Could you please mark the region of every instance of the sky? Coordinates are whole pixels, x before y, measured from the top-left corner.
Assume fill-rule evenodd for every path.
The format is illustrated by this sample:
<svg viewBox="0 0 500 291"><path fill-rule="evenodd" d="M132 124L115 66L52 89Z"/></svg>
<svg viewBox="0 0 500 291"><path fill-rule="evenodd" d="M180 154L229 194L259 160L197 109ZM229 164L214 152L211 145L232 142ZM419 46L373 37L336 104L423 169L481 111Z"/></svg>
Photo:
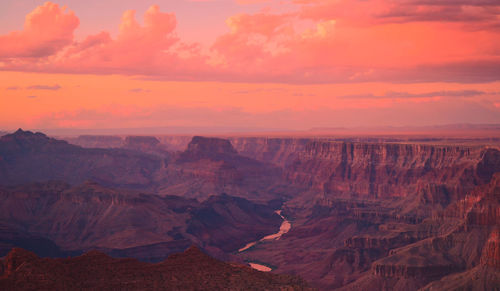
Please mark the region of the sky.
<svg viewBox="0 0 500 291"><path fill-rule="evenodd" d="M320 127L426 126L461 123L484 124L500 123L500 0L190 0L137 1L127 0L74 0L47 2L35 0L1 0L0 5L0 129L11 130L19 128L38 129L60 128L81 129L162 127L219 127L268 130L303 130Z"/></svg>

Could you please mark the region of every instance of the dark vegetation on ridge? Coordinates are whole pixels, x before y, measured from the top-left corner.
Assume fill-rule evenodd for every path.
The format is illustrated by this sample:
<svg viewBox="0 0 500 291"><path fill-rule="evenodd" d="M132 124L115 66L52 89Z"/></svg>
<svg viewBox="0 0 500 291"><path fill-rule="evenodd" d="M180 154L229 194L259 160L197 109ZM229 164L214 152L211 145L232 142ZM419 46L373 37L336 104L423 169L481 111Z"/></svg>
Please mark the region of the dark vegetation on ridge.
<svg viewBox="0 0 500 291"><path fill-rule="evenodd" d="M97 251L92 251L77 257L64 259L48 259L40 258L30 252L17 248L13 249L0 264L0 290L154 290L311 290L303 280L295 276L273 274L260 272L243 265L227 263L211 258L195 247L191 247L181 253L174 254L162 262L155 264L144 263L133 259L115 259Z"/></svg>

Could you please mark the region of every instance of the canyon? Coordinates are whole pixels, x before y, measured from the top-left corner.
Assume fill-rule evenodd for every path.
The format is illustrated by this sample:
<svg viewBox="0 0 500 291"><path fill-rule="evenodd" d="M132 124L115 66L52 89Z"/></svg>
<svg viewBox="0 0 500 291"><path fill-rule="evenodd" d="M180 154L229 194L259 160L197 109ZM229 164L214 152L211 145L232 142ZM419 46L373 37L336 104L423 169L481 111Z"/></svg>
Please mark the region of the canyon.
<svg viewBox="0 0 500 291"><path fill-rule="evenodd" d="M77 257L93 249L118 258L136 258L143 262L160 262L194 244L209 255L223 261L266 266L273 271L265 273L274 276L298 275L319 290L443 290L454 289L495 290L500 284L500 141L497 137L446 138L419 136L302 136L256 137L228 136L209 137L191 136L91 136L69 137L65 141L38 133L20 130L0 137L0 255L7 255L12 247L21 247L44 257ZM258 240L278 232L283 221L281 216L293 226L277 239ZM260 241L246 249L247 244Z"/></svg>

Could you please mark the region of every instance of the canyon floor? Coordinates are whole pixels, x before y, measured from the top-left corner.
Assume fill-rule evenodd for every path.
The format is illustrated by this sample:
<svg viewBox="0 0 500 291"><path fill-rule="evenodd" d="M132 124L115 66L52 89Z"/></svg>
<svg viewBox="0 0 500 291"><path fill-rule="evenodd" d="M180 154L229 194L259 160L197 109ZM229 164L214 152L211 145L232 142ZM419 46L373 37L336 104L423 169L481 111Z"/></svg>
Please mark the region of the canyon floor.
<svg viewBox="0 0 500 291"><path fill-rule="evenodd" d="M488 130L479 134L405 134L353 135L227 136L209 137L176 135L140 136L99 136L55 137L21 130L0 137L0 258L0 288L9 290L77 288L176 289L231 289L304 290L310 288L324 290L500 290L500 131ZM184 262L178 271L176 260ZM189 284L186 278L197 278Z"/></svg>

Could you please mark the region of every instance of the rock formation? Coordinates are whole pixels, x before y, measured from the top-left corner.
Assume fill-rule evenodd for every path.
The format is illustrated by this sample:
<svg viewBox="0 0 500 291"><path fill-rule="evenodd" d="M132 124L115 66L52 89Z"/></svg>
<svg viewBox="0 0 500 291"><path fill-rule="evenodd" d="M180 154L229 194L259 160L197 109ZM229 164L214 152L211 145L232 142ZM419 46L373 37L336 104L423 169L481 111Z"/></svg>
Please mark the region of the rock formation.
<svg viewBox="0 0 500 291"><path fill-rule="evenodd" d="M265 290L311 290L303 280L297 277L259 272L246 266L221 262L208 256L195 247L191 247L182 253L172 255L161 263L155 264L143 263L133 259L115 259L97 251L92 251L78 257L63 259L43 259L30 252L20 249L13 249L0 264L0 277L0 290L7 290L151 290L248 290L252 289Z"/></svg>
<svg viewBox="0 0 500 291"><path fill-rule="evenodd" d="M325 193L329 197L362 197L368 199L399 197L407 197L411 195L421 195L422 199L447 205L449 202L458 200L477 186L488 182L492 175L500 166L500 150L492 148L486 149L481 147L465 146L444 146L409 144L382 144L314 141L309 143L296 161L286 169L286 177L289 182L300 187L313 189Z"/></svg>
<svg viewBox="0 0 500 291"><path fill-rule="evenodd" d="M161 167L163 161L155 156L119 149L86 149L66 143L67 142L50 138L42 133L35 133L19 130L17 132L0 137L0 184L6 184L11 185L37 181L60 180L74 184L78 184L90 179L97 181L110 186L119 186L131 188L145 188L151 186L153 173Z"/></svg>
<svg viewBox="0 0 500 291"><path fill-rule="evenodd" d="M124 142L123 138L119 136L97 135L81 135L77 137L68 137L63 139L70 143L76 145L86 148L119 148L123 146Z"/></svg>
<svg viewBox="0 0 500 291"><path fill-rule="evenodd" d="M29 248L42 255L57 256L59 248L69 251L76 251L97 248L118 256L129 256L148 261L159 261L169 254L193 243L204 247L231 252L240 248L248 242L277 231L281 223L281 219L270 206L253 203L245 199L232 197L228 195L214 196L200 204L197 200L173 196L162 197L152 194L146 194L136 191L109 189L91 181L74 187L61 182L33 183L24 186L0 188L0 223L6 227L0 229L0 241ZM47 246L30 243L35 241L42 242Z"/></svg>
<svg viewBox="0 0 500 291"><path fill-rule="evenodd" d="M0 246L3 250L21 244L39 253L43 250L32 247L34 242L55 253L49 256L67 255L69 251L79 251L95 248L117 257L135 257L145 261L157 261L194 243L218 258L261 263L272 267L274 273L300 275L315 287L326 290L390 290L493 289L498 286L500 254L499 238L500 212L500 151L495 137L480 140L460 139L380 137L294 138L238 137L219 138L176 136L126 138L119 149L86 149L49 138L43 134L20 131L0 138L0 194ZM239 254L236 250L277 230L282 219L273 212L279 208L293 227L278 240L261 242ZM47 182L51 179L58 179L65 182ZM99 182L83 182L89 179Z"/></svg>

